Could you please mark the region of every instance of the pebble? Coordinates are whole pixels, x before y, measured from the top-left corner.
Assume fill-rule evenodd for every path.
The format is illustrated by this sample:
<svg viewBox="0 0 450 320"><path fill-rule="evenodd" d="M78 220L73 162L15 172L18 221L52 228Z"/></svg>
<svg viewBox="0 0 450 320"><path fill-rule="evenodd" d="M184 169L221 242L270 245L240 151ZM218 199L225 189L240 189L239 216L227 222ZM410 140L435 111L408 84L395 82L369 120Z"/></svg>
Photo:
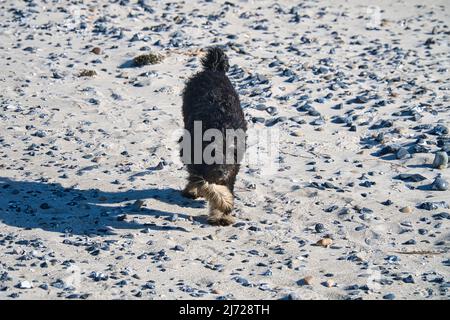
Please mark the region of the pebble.
<svg viewBox="0 0 450 320"><path fill-rule="evenodd" d="M447 191L449 186L449 183L443 178L439 176L437 177L436 177L431 186L432 191L433 190L442 191Z"/></svg>
<svg viewBox="0 0 450 320"><path fill-rule="evenodd" d="M401 147L401 149L400 147L396 153L396 158L399 159L405 159L410 157L411 156L407 149L403 147Z"/></svg>
<svg viewBox="0 0 450 320"><path fill-rule="evenodd" d="M333 242L333 240L329 238L324 238L320 240L316 243L316 244L323 247L329 247Z"/></svg>
<svg viewBox="0 0 450 320"><path fill-rule="evenodd" d="M315 226L315 230L317 233L321 233L326 231L326 229L322 223L317 223Z"/></svg>
<svg viewBox="0 0 450 320"><path fill-rule="evenodd" d="M252 117L252 122L255 123L263 123L267 120L265 118L261 117Z"/></svg>
<svg viewBox="0 0 450 320"><path fill-rule="evenodd" d="M391 293L389 293L385 295L384 294L383 299L388 300L392 300L396 299L396 298L395 294Z"/></svg>
<svg viewBox="0 0 450 320"><path fill-rule="evenodd" d="M318 118L314 120L311 123L311 125L317 126L321 126L325 124L326 123L324 119L322 118Z"/></svg>
<svg viewBox="0 0 450 320"><path fill-rule="evenodd" d="M425 177L419 174L400 174L396 176L395 175L394 179L403 180L401 181L410 182L420 182L427 179Z"/></svg>
<svg viewBox="0 0 450 320"><path fill-rule="evenodd" d="M18 286L21 289L29 289L33 288L32 282L31 284L29 281L25 280L26 281L21 281Z"/></svg>
<svg viewBox="0 0 450 320"><path fill-rule="evenodd" d="M335 282L331 279L329 279L325 281L324 284L325 287L330 288L335 286Z"/></svg>
<svg viewBox="0 0 450 320"><path fill-rule="evenodd" d="M402 208L401 207L400 212L405 213L412 213L413 210L412 209L410 206L407 206Z"/></svg>
<svg viewBox="0 0 450 320"><path fill-rule="evenodd" d="M442 169L440 170L447 168L448 166L448 156L446 152L444 152L440 151L435 154L435 157L433 163L433 168Z"/></svg>
<svg viewBox="0 0 450 320"><path fill-rule="evenodd" d="M137 211L144 205L144 201L142 200L137 200L132 204L131 208L132 210Z"/></svg>
<svg viewBox="0 0 450 320"><path fill-rule="evenodd" d="M282 116L280 117L269 119L265 121L265 125L268 127L274 126L274 125L279 123L281 122L285 122L287 119L287 117Z"/></svg>
<svg viewBox="0 0 450 320"><path fill-rule="evenodd" d="M90 51L93 53L97 55L100 55L102 51L100 47L95 47Z"/></svg>
<svg viewBox="0 0 450 320"><path fill-rule="evenodd" d="M48 290L49 289L49 285L46 283L42 283L44 284L39 285L39 288L43 290Z"/></svg>
<svg viewBox="0 0 450 320"><path fill-rule="evenodd" d="M47 203L42 203L40 206L41 209L46 210L51 208L49 204Z"/></svg>
<svg viewBox="0 0 450 320"><path fill-rule="evenodd" d="M417 207L420 209L428 210L429 211L436 210L440 208L447 209L449 209L450 207L447 202L443 201L431 202L427 201L427 202L420 203Z"/></svg>
<svg viewBox="0 0 450 320"><path fill-rule="evenodd" d="M231 279L235 280L238 283L242 285L243 286L247 287L251 286L250 282L245 278L241 276L236 276Z"/></svg>
<svg viewBox="0 0 450 320"><path fill-rule="evenodd" d="M449 128L441 124L437 124L429 133L435 135L440 136L449 134Z"/></svg>
<svg viewBox="0 0 450 320"><path fill-rule="evenodd" d="M314 278L311 276L307 276L305 277L299 281L299 284L302 285L311 285L313 282Z"/></svg>
<svg viewBox="0 0 450 320"><path fill-rule="evenodd" d="M299 116L293 116L295 117L290 117L289 120L290 120L297 123L298 124L304 124L307 122L304 119Z"/></svg>
<svg viewBox="0 0 450 320"><path fill-rule="evenodd" d="M284 299L285 300L302 300L300 296L298 296L300 295L294 292L292 292L288 294Z"/></svg>
<svg viewBox="0 0 450 320"><path fill-rule="evenodd" d="M406 283L410 283L408 284L415 283L415 281L413 277L411 276L413 275L408 275L407 277L403 278L403 282Z"/></svg>

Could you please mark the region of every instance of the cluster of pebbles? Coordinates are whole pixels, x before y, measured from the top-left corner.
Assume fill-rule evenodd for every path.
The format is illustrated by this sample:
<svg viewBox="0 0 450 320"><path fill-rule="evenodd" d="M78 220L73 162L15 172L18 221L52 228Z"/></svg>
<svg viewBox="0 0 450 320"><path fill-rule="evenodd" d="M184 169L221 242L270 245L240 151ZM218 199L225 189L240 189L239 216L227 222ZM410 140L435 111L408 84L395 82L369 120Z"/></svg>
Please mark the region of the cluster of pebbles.
<svg viewBox="0 0 450 320"><path fill-rule="evenodd" d="M172 2L139 0L81 1L29 1L1 1L0 6L0 271L0 299L42 298L81 299L115 298L168 299L449 299L450 144L449 71L449 14L447 1L368 2L314 1L183 1ZM244 163L236 189L236 224L225 229L207 225L205 201L184 199L178 191L184 186L185 172L176 158L178 130L181 126L180 95L186 78L198 70L203 48L213 45L225 47L231 61L229 76L239 93L251 133L268 132L279 134L276 163Z"/></svg>

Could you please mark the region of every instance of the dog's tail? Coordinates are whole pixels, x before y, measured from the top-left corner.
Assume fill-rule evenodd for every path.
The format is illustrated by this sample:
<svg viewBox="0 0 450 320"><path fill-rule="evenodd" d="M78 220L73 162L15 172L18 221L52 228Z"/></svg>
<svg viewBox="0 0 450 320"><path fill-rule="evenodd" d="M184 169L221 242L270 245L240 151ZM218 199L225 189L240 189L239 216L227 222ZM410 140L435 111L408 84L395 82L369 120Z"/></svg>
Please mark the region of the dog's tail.
<svg viewBox="0 0 450 320"><path fill-rule="evenodd" d="M203 180L199 186L199 192L205 199L209 201L211 205L211 209L218 209L224 213L228 213L232 211L233 205L233 196L227 186L211 183L209 183Z"/></svg>
<svg viewBox="0 0 450 320"><path fill-rule="evenodd" d="M201 59L201 62L203 66L206 70L209 70L219 72L227 72L229 68L228 58L222 49L218 47L212 47L207 50L207 52L206 56Z"/></svg>

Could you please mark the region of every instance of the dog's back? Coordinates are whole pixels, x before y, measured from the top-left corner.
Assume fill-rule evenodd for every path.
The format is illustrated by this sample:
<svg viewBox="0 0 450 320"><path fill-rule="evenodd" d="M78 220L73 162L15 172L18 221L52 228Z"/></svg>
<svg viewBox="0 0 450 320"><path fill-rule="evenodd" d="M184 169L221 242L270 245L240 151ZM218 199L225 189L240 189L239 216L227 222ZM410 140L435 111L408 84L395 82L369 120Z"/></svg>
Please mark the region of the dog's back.
<svg viewBox="0 0 450 320"><path fill-rule="evenodd" d="M214 47L208 50L207 54L202 60L203 70L192 77L187 83L183 93L183 115L185 127L187 129L193 128L193 121L202 121L204 130L212 128L221 130L224 129L241 129L246 130L246 124L240 104L239 97L232 85L226 74L229 68L228 59L224 52L219 48Z"/></svg>
<svg viewBox="0 0 450 320"><path fill-rule="evenodd" d="M194 146L195 141L194 132L194 122L201 123L202 129L202 136L205 131L209 129L218 129L226 140L227 129L246 131L247 127L243 112L240 105L239 97L232 85L226 74L229 68L228 59L224 52L218 48L211 48L202 60L203 70L194 75L187 83L183 93L183 116L185 129L191 133L191 146ZM202 158L201 163L194 163L194 147L192 147L190 157L184 158L189 160L187 166L190 173L201 176L206 180L217 183L221 175L223 179L227 173L234 174L229 171L239 170L239 164L236 158L234 163L226 163L213 165L205 163ZM204 140L202 147L202 152L209 142Z"/></svg>

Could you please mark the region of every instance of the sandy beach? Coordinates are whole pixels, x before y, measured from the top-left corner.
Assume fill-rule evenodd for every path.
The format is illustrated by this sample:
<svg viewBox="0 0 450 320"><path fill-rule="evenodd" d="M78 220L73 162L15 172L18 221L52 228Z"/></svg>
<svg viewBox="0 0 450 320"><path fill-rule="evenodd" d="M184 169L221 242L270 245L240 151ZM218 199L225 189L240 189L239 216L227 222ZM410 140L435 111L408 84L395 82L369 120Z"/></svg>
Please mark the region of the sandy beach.
<svg viewBox="0 0 450 320"><path fill-rule="evenodd" d="M449 1L255 1L85 1L0 1L0 299L286 299L293 300L338 299L449 299L450 278L450 202L448 158L450 154L449 35ZM270 132L277 135L275 157L268 163L244 163L238 176L234 214L237 223L228 227L209 226L206 220L208 212L205 200L189 200L181 196L187 174L178 158L177 142L182 125L181 94L186 80L201 68L199 60L208 46L222 46L230 59L229 77L238 92L251 135ZM155 62L138 66L134 58L146 54L155 55Z"/></svg>

